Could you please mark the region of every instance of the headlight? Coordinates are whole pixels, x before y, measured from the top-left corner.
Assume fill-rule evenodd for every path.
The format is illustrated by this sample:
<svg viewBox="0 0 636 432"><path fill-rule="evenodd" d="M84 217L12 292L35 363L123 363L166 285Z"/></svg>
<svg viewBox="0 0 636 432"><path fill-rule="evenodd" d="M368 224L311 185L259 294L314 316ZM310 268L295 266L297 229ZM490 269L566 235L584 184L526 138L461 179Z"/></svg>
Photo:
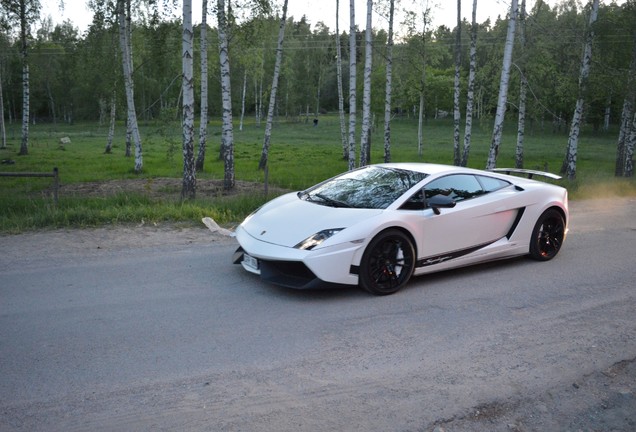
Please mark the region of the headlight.
<svg viewBox="0 0 636 432"><path fill-rule="evenodd" d="M344 229L345 228L337 228L335 229L331 229L323 230L309 237L303 241L294 246L295 248L303 250L310 250L321 244L323 242Z"/></svg>

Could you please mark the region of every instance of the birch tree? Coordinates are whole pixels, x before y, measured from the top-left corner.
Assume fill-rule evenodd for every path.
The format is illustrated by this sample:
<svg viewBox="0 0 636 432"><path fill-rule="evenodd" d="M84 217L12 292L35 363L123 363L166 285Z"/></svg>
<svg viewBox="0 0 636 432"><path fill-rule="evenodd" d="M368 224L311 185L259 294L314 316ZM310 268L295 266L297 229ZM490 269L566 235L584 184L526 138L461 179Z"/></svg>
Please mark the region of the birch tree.
<svg viewBox="0 0 636 432"><path fill-rule="evenodd" d="M636 100L636 34L635 32L633 43L632 58L627 78L626 93L623 104L619 129L619 134L617 148L617 153L615 167L615 176L624 176L625 174L627 159L626 152L628 141L630 136L631 120L632 116L635 112L634 108Z"/></svg>
<svg viewBox="0 0 636 432"><path fill-rule="evenodd" d="M208 121L208 80L207 29L207 18L208 0L202 0L202 17L200 29L200 51L201 83L200 106L199 144L195 167L196 171L203 172L206 152Z"/></svg>
<svg viewBox="0 0 636 432"><path fill-rule="evenodd" d="M259 164L259 169L265 170L267 175L268 156L271 138L271 134L279 78L281 65L282 61L283 47L288 0L284 0L282 15L279 30L273 79L270 93L270 97L263 146L261 157ZM266 182L266 189L267 187L267 180Z"/></svg>
<svg viewBox="0 0 636 432"><path fill-rule="evenodd" d="M348 153L348 145L344 104L344 100L342 76L342 54L339 24L339 0L336 0L336 21L335 25L336 41L336 65L337 79L338 101L338 105L340 125L341 139L343 151L343 159L347 161Z"/></svg>
<svg viewBox="0 0 636 432"><path fill-rule="evenodd" d="M515 154L515 168L523 168L524 146L526 109L527 89L528 84L527 80L524 54L526 50L526 0L522 0L521 5L519 19L519 38L521 54L519 62L520 82L518 111L517 140Z"/></svg>
<svg viewBox="0 0 636 432"><path fill-rule="evenodd" d="M22 128L21 141L19 155L28 155L30 111L29 56L28 38L30 33L29 27L33 21L38 20L41 6L39 0L2 0L1 3L11 23L17 23L19 28L20 50L20 56L22 71Z"/></svg>
<svg viewBox="0 0 636 432"><path fill-rule="evenodd" d="M104 153L110 154L112 150L112 145L114 137L115 126L116 120L116 94L115 90L112 91L110 102L110 111L109 126L107 140L106 148Z"/></svg>
<svg viewBox="0 0 636 432"><path fill-rule="evenodd" d="M594 33L593 26L597 19L599 0L593 0L590 14L589 23L582 62L580 70L578 90L578 95L569 133L566 155L564 162L562 172L564 172L568 179L573 180L576 176L576 172L578 145L581 123L583 118L584 102L584 98L586 91L591 63L592 49L592 44L594 37Z"/></svg>
<svg viewBox="0 0 636 432"><path fill-rule="evenodd" d="M384 140L384 162L389 163L391 160L391 127L392 105L392 77L393 55L393 31L394 9L394 0L390 0L389 5L389 15L387 48L386 59L386 73L385 96Z"/></svg>
<svg viewBox="0 0 636 432"><path fill-rule="evenodd" d="M371 118L371 83L372 61L372 51L373 47L372 40L372 16L373 0L367 0L367 12L365 36L365 63L364 72L362 118L361 136L360 157L360 166L368 165L370 161L370 140Z"/></svg>
<svg viewBox="0 0 636 432"><path fill-rule="evenodd" d="M634 113L632 122L631 129L628 140L626 144L625 155L625 162L624 177L634 177L634 150L636 146L636 113Z"/></svg>
<svg viewBox="0 0 636 432"><path fill-rule="evenodd" d="M460 144L460 122L461 118L460 105L460 82L461 60L461 0L457 0L457 22L455 38L455 63L454 86L454 108L453 113L454 134L453 147L454 163L457 167L461 163Z"/></svg>
<svg viewBox="0 0 636 432"><path fill-rule="evenodd" d="M233 188L235 183L234 160L233 123L232 110L231 87L231 81L227 30L228 24L227 20L225 0L217 0L218 39L219 47L219 55L221 79L222 107L222 125L221 148L222 157L224 161L224 190L230 190Z"/></svg>
<svg viewBox="0 0 636 432"><path fill-rule="evenodd" d="M183 72L182 83L183 107L183 177L181 199L194 199L196 192L196 175L194 155L194 87L193 66L194 58L193 41L194 37L192 23L192 0L183 0L183 23L182 46L182 68Z"/></svg>
<svg viewBox="0 0 636 432"><path fill-rule="evenodd" d="M247 83L248 73L246 68L244 71L242 90L241 101L241 112L239 124L239 131L243 130L244 117L245 113L245 106L247 91Z"/></svg>
<svg viewBox="0 0 636 432"><path fill-rule="evenodd" d="M486 169L494 169L496 166L496 161L501 141L505 116L507 105L507 96L515 35L516 23L518 12L518 4L517 0L512 0L504 50L503 62L500 80L498 102L490 149L486 167Z"/></svg>
<svg viewBox="0 0 636 432"><path fill-rule="evenodd" d="M2 81L3 74L0 70L0 149L6 149L7 145L6 136L5 118L4 107L4 101Z"/></svg>
<svg viewBox="0 0 636 432"><path fill-rule="evenodd" d="M135 173L141 173L143 166L142 145L137 120L134 96L134 90L132 56L130 38L130 25L127 25L126 8L126 3L131 0L117 0L117 9L119 28L119 33L120 47L122 55L122 62L127 105L127 115L128 127L135 145L135 164L134 169Z"/></svg>
<svg viewBox="0 0 636 432"><path fill-rule="evenodd" d="M356 110L357 66L356 57L357 51L355 17L355 0L350 0L350 21L349 44L349 141L348 164L348 169L352 171L355 167L355 150L356 114Z"/></svg>
<svg viewBox="0 0 636 432"><path fill-rule="evenodd" d="M474 100L474 90L476 70L476 53L477 31L478 27L476 18L477 0L473 0L471 30L471 37L469 59L470 62L469 69L467 96L466 115L464 137L464 144L460 166L467 167L472 137L472 127Z"/></svg>

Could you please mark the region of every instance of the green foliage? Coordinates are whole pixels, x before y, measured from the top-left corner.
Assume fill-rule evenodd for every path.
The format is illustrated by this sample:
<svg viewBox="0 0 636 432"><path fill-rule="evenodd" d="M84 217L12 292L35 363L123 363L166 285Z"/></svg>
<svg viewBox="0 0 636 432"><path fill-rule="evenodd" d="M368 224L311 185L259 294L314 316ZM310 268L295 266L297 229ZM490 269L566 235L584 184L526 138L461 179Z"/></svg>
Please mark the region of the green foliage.
<svg viewBox="0 0 636 432"><path fill-rule="evenodd" d="M143 174L134 174L132 160L124 156L125 127L118 125L112 154L103 154L107 128L89 124L62 126L39 125L32 127L29 156L16 156L19 145L19 125L10 125L8 132L8 149L0 149L0 160L12 160L16 164L0 166L0 172L51 172L54 166L59 168L61 187L58 206L53 205L51 178L26 178L0 177L0 232L16 232L39 228L80 227L122 223L178 223L199 224L202 217L209 216L224 225L235 224L268 199L285 190L299 190L346 170L347 162L342 160L338 116L322 116L317 127L310 122L277 122L274 127L269 167L269 197L264 197L264 173L258 169L263 131L252 122L246 124L243 132L235 131L236 179L252 186L232 194L198 192L196 200L182 202L179 198L179 180L182 175L182 156L178 150L181 131L179 122L149 122L142 125L145 164ZM574 199L596 196L636 195L636 184L633 179L617 179L613 178L616 130L601 134L586 129L581 138L576 182L563 182ZM413 161L452 163L452 121L430 121L425 125L424 156L420 158L417 152L417 120L405 116L394 119L392 126L392 154L394 162ZM556 172L561 164L567 141L566 133L557 133L535 121L527 126L525 167ZM492 126L490 122L474 122L470 165L476 168L484 168L487 159ZM511 124L505 128L498 166L514 166L515 126ZM209 157L205 172L196 174L199 182L223 180L223 161ZM382 129L376 129L372 134L372 164L383 160ZM210 125L209 156L218 151L220 125L214 121ZM157 189L153 185L163 178L175 179L174 186ZM124 180L133 180L142 184L143 188L129 189ZM73 141L61 148L58 140L65 135Z"/></svg>
<svg viewBox="0 0 636 432"><path fill-rule="evenodd" d="M92 2L96 20L82 35L67 22L52 28L42 25L30 46L32 118L39 122L103 121L112 95L116 94L118 120L125 118L122 71L116 25L106 4ZM586 29L588 8L580 8L577 2L566 1L552 7L546 2L538 2L528 12L525 50L514 49L519 62L525 64L531 95L528 102L528 117L538 121L561 118L566 120L571 116L576 95L583 39ZM452 105L454 31L446 27L430 28L430 16L435 10L406 10L406 21L395 24L398 34L393 54L393 100L395 109L410 110L419 105L420 90L424 92L426 114L432 118L437 109L451 111ZM287 23L277 114L289 118L318 110L334 112L338 105L335 72L335 34L320 22L311 24L301 17L297 22L290 18ZM163 21L154 15L149 19L133 22L133 51L136 106L140 120L150 121L161 118L179 108L181 81L181 25L179 20ZM598 126L605 108L611 108L611 121L617 123L623 102L636 25L634 1L601 5L595 32L596 38L586 111L590 122ZM246 96L246 114L253 117L258 106L267 107L278 31L278 20L267 6L269 2L252 3L253 10L237 4L231 30L230 56L234 113L237 118L243 95L243 79L247 77ZM493 22L487 21L478 25L476 95L477 115L487 118L495 111L503 45L507 26L507 16ZM14 27L0 33L1 64L6 116L20 119L21 66L17 56L19 46ZM386 32L379 28L374 34L373 112L381 117L383 108ZM209 86L208 106L211 119L220 115L220 95L218 57L216 29L208 30ZM465 19L462 23L462 77L464 88L467 76L470 23ZM519 74L515 68L511 77L509 118L515 116ZM347 65L348 61L347 28L342 25L343 62L345 67L344 92L348 93ZM359 30L357 51L358 77L362 78L363 32ZM345 8L341 8L341 23L345 23ZM195 79L197 92L200 85L198 74ZM463 14L468 17L471 11L467 8ZM216 24L211 14L210 27Z"/></svg>

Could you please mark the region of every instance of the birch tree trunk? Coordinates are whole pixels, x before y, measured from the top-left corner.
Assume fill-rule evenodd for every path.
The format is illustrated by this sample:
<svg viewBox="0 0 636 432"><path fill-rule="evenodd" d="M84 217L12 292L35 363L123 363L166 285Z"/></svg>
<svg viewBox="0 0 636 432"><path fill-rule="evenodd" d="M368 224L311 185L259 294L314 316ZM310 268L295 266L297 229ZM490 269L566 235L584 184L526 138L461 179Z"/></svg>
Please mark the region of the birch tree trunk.
<svg viewBox="0 0 636 432"><path fill-rule="evenodd" d="M278 39L274 72L270 96L263 146L261 157L259 164L259 169L266 170L266 177L267 175L268 156L271 138L271 134L278 84L282 60L283 46L288 0L284 0L282 17L280 23Z"/></svg>
<svg viewBox="0 0 636 432"><path fill-rule="evenodd" d="M620 124L615 167L615 176L624 176L626 163L626 148L630 133L630 126L636 100L636 35L635 33L633 44L632 59L630 64L630 68L627 79L626 94L623 105Z"/></svg>
<svg viewBox="0 0 636 432"><path fill-rule="evenodd" d="M220 67L221 79L222 107L222 126L221 149L222 155L224 162L224 189L229 190L233 189L235 182L234 159L233 124L231 90L231 81L227 31L227 18L225 10L225 0L217 0L217 11Z"/></svg>
<svg viewBox="0 0 636 432"><path fill-rule="evenodd" d="M581 123L583 118L584 101L591 63L592 49L592 44L594 36L593 26L597 19L599 0L593 0L583 57L580 72L578 92L578 96L569 134L566 156L564 162L564 171L568 179L573 180L576 176L577 157L578 147L578 139L580 132Z"/></svg>
<svg viewBox="0 0 636 432"><path fill-rule="evenodd" d="M389 21L387 47L385 98L384 138L384 162L389 163L391 160L391 128L392 105L392 89L393 41L393 30L394 8L394 0L390 0L389 7Z"/></svg>
<svg viewBox="0 0 636 432"><path fill-rule="evenodd" d="M627 143L625 153L625 164L624 177L634 177L634 163L633 159L634 155L634 149L636 146L636 112L633 116L633 119L631 127L631 131Z"/></svg>
<svg viewBox="0 0 636 432"><path fill-rule="evenodd" d="M372 46L372 16L373 0L367 0L367 13L365 37L365 63L364 72L362 118L361 136L360 157L360 166L368 165L370 161L370 140L371 118L371 90Z"/></svg>
<svg viewBox="0 0 636 432"><path fill-rule="evenodd" d="M425 103L424 92L423 87L420 91L419 105L418 120L418 156L422 158L423 152L423 136L424 114Z"/></svg>
<svg viewBox="0 0 636 432"><path fill-rule="evenodd" d="M418 126L418 156L422 158L423 152L423 132L425 109L425 98L426 68L427 55L426 54L426 31L430 9L427 9L423 15L422 41L421 52L422 56L421 71L422 72L419 91L419 103ZM415 112L415 106L414 108L414 114Z"/></svg>
<svg viewBox="0 0 636 432"><path fill-rule="evenodd" d="M343 152L343 160L347 160L348 156L348 144L345 115L344 106L344 100L342 76L342 54L339 25L339 0L336 0L336 64L337 78L338 100L341 139Z"/></svg>
<svg viewBox="0 0 636 432"><path fill-rule="evenodd" d="M453 112L454 126L454 146L453 144L454 165L458 166L461 162L460 147L460 122L461 118L460 105L460 82L461 60L461 0L457 0L457 22L455 44L455 63L454 86L454 108Z"/></svg>
<svg viewBox="0 0 636 432"><path fill-rule="evenodd" d="M625 177L634 177L634 147L636 147L636 113L634 113L634 118L632 121L632 126L628 141L625 147L625 171L624 173Z"/></svg>
<svg viewBox="0 0 636 432"><path fill-rule="evenodd" d="M243 130L243 126L245 111L246 94L247 88L247 68L244 72L244 76L242 89L241 106L241 113L239 126L239 130L242 131Z"/></svg>
<svg viewBox="0 0 636 432"><path fill-rule="evenodd" d="M130 39L130 25L127 25L126 9L125 8L127 0L117 0L120 46L122 53L122 61L127 104L127 111L128 127L135 145L135 165L134 169L135 173L141 173L143 166L142 147L137 120L134 97L134 89L132 73L132 57Z"/></svg>
<svg viewBox="0 0 636 432"><path fill-rule="evenodd" d="M515 155L515 168L523 168L524 146L526 109L527 89L528 84L527 82L525 62L526 36L525 32L526 28L526 0L522 0L521 5L519 19L519 34L521 54L519 63L520 77L519 99L518 110L517 141Z"/></svg>
<svg viewBox="0 0 636 432"><path fill-rule="evenodd" d="M115 125L116 121L116 92L114 89L111 96L109 127L108 131L107 144L105 150L105 154L110 154L112 149L112 144L114 136Z"/></svg>
<svg viewBox="0 0 636 432"><path fill-rule="evenodd" d="M200 43L201 59L200 58L201 71L200 119L199 132L199 147L195 167L196 171L202 172L204 169L207 141L208 117L208 81L207 30L207 18L208 0L202 0L202 18L200 32Z"/></svg>
<svg viewBox="0 0 636 432"><path fill-rule="evenodd" d="M350 0L350 22L349 45L349 126L349 140L348 169L352 170L356 167L355 154L355 140L357 108L356 94L357 80L357 63L356 59L357 55L355 18L355 0Z"/></svg>
<svg viewBox="0 0 636 432"><path fill-rule="evenodd" d="M26 0L22 0L20 3L20 11L19 15L20 19L20 32L21 44L20 55L22 63L22 93L23 97L22 104L22 134L19 155L28 155L29 126L30 104L29 70L28 57L28 50L27 37L28 27L26 7Z"/></svg>
<svg viewBox="0 0 636 432"><path fill-rule="evenodd" d="M514 43L516 23L518 12L518 4L517 0L512 0L505 44L504 49L503 63L500 80L498 103L492 137L491 145L487 162L486 169L494 169L496 166L496 161L501 141L506 110L507 106L507 96L512 59L512 55Z"/></svg>
<svg viewBox="0 0 636 432"><path fill-rule="evenodd" d="M196 175L194 155L194 105L193 48L192 7L192 0L183 0L183 25L182 48L182 65L183 75L182 82L183 104L183 179L181 197L182 199L194 199L196 192Z"/></svg>
<svg viewBox="0 0 636 432"><path fill-rule="evenodd" d="M476 70L476 58L477 26L476 14L477 6L477 0L473 0L471 30L471 35L470 52L469 56L470 60L467 96L466 117L465 124L464 143L461 161L460 165L464 167L467 166L469 156L472 137L472 127L474 100L474 90Z"/></svg>
<svg viewBox="0 0 636 432"><path fill-rule="evenodd" d="M2 76L0 73L0 149L6 149L7 147L6 134L6 130L4 116L5 116L4 109L4 102L2 82Z"/></svg>
<svg viewBox="0 0 636 432"><path fill-rule="evenodd" d="M625 175L626 148L630 133L631 122L631 118L634 112L634 104L628 95L624 101L621 116L621 120L619 128L619 133L617 149L617 153L615 167L615 176L619 177Z"/></svg>

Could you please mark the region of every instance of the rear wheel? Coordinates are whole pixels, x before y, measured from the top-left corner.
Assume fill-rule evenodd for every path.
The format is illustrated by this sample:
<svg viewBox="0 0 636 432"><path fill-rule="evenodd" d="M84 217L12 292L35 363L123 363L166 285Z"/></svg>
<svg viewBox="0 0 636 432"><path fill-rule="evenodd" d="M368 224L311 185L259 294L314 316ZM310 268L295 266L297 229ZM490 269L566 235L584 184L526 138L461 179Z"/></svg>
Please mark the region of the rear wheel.
<svg viewBox="0 0 636 432"><path fill-rule="evenodd" d="M364 253L360 267L360 285L369 292L376 295L388 295L396 292L406 284L413 273L415 262L415 251L410 238L399 230L392 229L380 233L371 241Z"/></svg>
<svg viewBox="0 0 636 432"><path fill-rule="evenodd" d="M563 217L560 212L554 209L548 209L539 217L533 230L530 245L530 255L533 259L541 261L546 261L555 257L561 248L565 235L565 222Z"/></svg>

